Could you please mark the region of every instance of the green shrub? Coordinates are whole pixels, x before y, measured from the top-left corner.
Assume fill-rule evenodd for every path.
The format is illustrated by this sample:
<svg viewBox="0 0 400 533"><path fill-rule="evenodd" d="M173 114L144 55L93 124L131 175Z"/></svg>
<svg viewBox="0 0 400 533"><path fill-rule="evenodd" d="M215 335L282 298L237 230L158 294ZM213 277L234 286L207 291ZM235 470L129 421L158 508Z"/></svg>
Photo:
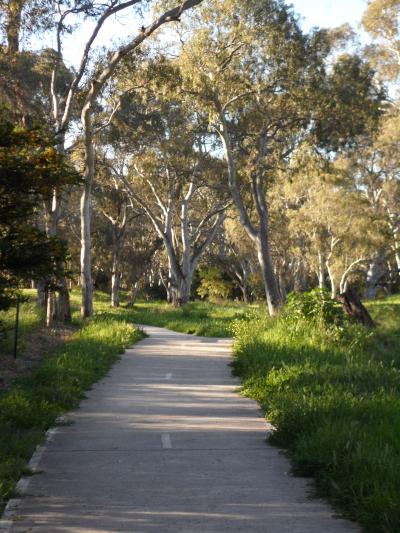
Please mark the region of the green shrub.
<svg viewBox="0 0 400 533"><path fill-rule="evenodd" d="M326 326L339 325L343 323L344 319L344 314L342 309L331 297L330 293L324 289L315 289L311 291L302 293L296 292L289 294L285 312L286 319L293 321L303 319L322 324Z"/></svg>
<svg viewBox="0 0 400 533"><path fill-rule="evenodd" d="M211 267L204 269L200 269L200 285L197 291L198 295L202 298L207 298L211 301L217 301L221 299L227 299L230 295L232 291L233 285L231 281L224 279L222 271L217 267Z"/></svg>

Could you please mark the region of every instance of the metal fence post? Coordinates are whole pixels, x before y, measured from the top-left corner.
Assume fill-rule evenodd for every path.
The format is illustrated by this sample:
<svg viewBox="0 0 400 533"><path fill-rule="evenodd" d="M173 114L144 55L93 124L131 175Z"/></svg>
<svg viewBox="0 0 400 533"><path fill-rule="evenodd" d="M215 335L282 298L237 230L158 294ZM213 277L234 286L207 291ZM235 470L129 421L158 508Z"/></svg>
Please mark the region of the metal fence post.
<svg viewBox="0 0 400 533"><path fill-rule="evenodd" d="M19 309L20 303L19 298L17 298L16 307L16 315L15 326L14 345L14 359L18 358L17 357L18 334L19 324Z"/></svg>

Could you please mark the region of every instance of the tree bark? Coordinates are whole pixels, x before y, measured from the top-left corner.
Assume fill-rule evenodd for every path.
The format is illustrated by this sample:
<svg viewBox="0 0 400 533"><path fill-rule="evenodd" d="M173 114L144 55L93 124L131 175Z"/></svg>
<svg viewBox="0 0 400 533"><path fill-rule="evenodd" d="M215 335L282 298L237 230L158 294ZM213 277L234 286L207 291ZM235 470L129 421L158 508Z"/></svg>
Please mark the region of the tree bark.
<svg viewBox="0 0 400 533"><path fill-rule="evenodd" d="M175 279L172 286L172 302L174 306L178 307L187 304L190 300L191 295L192 275L188 275L184 276L180 276L180 279Z"/></svg>
<svg viewBox="0 0 400 533"><path fill-rule="evenodd" d="M8 7L6 17L6 22L5 26L7 39L7 52L9 57L12 58L19 52L20 37L21 25L21 18L23 3L21 0L10 0L8 3Z"/></svg>
<svg viewBox="0 0 400 533"><path fill-rule="evenodd" d="M44 310L47 309L47 294L46 283L44 279L39 279L37 283L37 302L38 306Z"/></svg>
<svg viewBox="0 0 400 533"><path fill-rule="evenodd" d="M323 255L321 251L318 251L318 281L319 289L325 289L326 287L325 279L326 269L325 261Z"/></svg>
<svg viewBox="0 0 400 533"><path fill-rule="evenodd" d="M366 326L371 328L375 327L375 324L366 308L362 305L359 295L354 291L349 289L344 293L338 296L337 300L343 305L345 313L350 316L358 322L362 323Z"/></svg>
<svg viewBox="0 0 400 533"><path fill-rule="evenodd" d="M93 312L93 285L91 269L91 192L92 178L94 169L85 172L85 180L84 189L81 198L81 270L81 288L82 292L81 311L81 318L88 318L92 316Z"/></svg>
<svg viewBox="0 0 400 533"><path fill-rule="evenodd" d="M72 318L71 311L69 291L68 284L65 275L58 280L59 285L58 292L58 296L56 308L56 315L55 319L61 323L68 324L72 322Z"/></svg>
<svg viewBox="0 0 400 533"><path fill-rule="evenodd" d="M231 194L236 207L239 213L240 221L250 238L255 244L264 284L264 287L268 309L270 316L275 316L282 303L282 299L279 290L278 285L272 263L269 242L269 221L268 208L265 195L265 181L262 176L258 175L253 178L252 193L255 201L257 213L259 217L258 227L256 228L250 219L239 188L237 180L237 174L231 140L225 115L223 111L219 109L221 124L220 129L218 130L223 146L228 169L228 183Z"/></svg>
<svg viewBox="0 0 400 533"><path fill-rule="evenodd" d="M121 274L121 258L122 232L120 232L118 228L114 227L113 230L113 248L112 271L111 301L111 306L115 308L119 307L120 303L120 296Z"/></svg>
<svg viewBox="0 0 400 533"><path fill-rule="evenodd" d="M257 243L257 254L264 283L264 286L268 309L270 316L274 316L277 312L282 302L275 274L273 268L268 242L267 235L265 234L259 236Z"/></svg>
<svg viewBox="0 0 400 533"><path fill-rule="evenodd" d="M376 256L373 261L369 264L369 268L367 272L366 281L365 298L369 300L375 300L379 282L383 275L383 265L385 258L385 253L381 251Z"/></svg>

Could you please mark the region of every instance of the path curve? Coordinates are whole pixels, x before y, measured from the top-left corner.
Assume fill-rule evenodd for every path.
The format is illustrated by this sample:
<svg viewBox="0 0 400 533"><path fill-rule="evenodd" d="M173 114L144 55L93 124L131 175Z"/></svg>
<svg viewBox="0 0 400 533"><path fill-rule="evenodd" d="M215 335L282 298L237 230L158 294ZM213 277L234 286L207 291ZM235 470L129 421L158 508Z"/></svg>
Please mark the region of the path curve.
<svg viewBox="0 0 400 533"><path fill-rule="evenodd" d="M231 342L227 339L201 338L146 326L149 337L128 350L105 378L93 387L77 411L66 416L71 423L58 428L40 458L39 473L21 485L22 497L9 506L18 506L11 529L13 533L31 532L44 533L99 533L110 532L149 533L285 533L348 533L360 530L351 523L334 517L332 509L324 502L308 499L310 488L306 480L290 476L288 462L280 452L266 443L266 425L255 403L238 395L239 382L231 376L230 363Z"/></svg>

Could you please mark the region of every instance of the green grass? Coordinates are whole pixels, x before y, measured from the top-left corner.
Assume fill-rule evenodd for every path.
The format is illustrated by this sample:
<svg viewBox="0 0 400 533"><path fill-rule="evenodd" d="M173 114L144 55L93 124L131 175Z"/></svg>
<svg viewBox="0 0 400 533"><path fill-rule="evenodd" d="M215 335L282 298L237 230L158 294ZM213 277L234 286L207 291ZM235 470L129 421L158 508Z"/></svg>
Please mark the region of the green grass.
<svg viewBox="0 0 400 533"><path fill-rule="evenodd" d="M77 406L90 386L107 373L109 369L126 347L131 345L143 336L121 312L108 311L103 303L97 305L98 312L95 318L86 324L50 356L44 360L31 375L17 379L13 387L7 391L0 394L0 511L13 492L18 479L28 471L26 465L36 446L43 441L46 430L54 424L58 415Z"/></svg>
<svg viewBox="0 0 400 533"><path fill-rule="evenodd" d="M27 300L20 305L19 327L18 346L18 350L23 349L25 339L29 334L43 322L44 314L36 305L36 291L30 290L24 291L24 295ZM0 312L0 320L5 329L2 336L0 333L0 363L2 354L9 355L13 354L14 344L14 336L15 318L16 312L15 308L12 308L7 311Z"/></svg>
<svg viewBox="0 0 400 533"><path fill-rule="evenodd" d="M231 324L233 320L243 318L249 306L238 303L231 302L222 304L214 304L206 302L192 302L180 308L175 308L168 304L163 302L140 302L131 310L127 310L128 315L132 321L138 324L150 325L163 327L180 332L211 337L228 337L232 336Z"/></svg>
<svg viewBox="0 0 400 533"><path fill-rule="evenodd" d="M194 301L178 310L163 302L140 302L132 309L110 309L108 294L96 293L96 317L59 349L54 357L46 359L32 376L19 380L14 388L0 397L0 498L4 501L11 495L16 481L26 469L26 463L37 443L42 441L45 430L53 424L57 415L76 406L92 383L104 375L126 345L133 343L140 335L131 324L149 324L198 335L225 337L235 334L235 372L242 377L244 393L258 401L269 419L277 427L271 441L287 450L297 474L315 477L317 493L327 495L338 508L361 523L368 532L400 532L400 379L400 296L369 304L370 311L379 324L374 332L355 325L326 328L306 320L269 319L261 306L249 306L233 303L222 305ZM40 318L28 302L25 314L25 331L32 331ZM79 293L73 291L74 323L81 324L78 314Z"/></svg>
<svg viewBox="0 0 400 533"><path fill-rule="evenodd" d="M327 328L301 320L294 322L284 318L271 320L258 314L248 321L240 321L235 324L235 372L242 377L244 393L258 401L269 419L276 428L271 441L287 449L296 473L315 478L318 492L327 496L348 515L357 520L370 532L400 532L400 296L370 304L370 311L379 324L376 331L370 332L359 326Z"/></svg>

